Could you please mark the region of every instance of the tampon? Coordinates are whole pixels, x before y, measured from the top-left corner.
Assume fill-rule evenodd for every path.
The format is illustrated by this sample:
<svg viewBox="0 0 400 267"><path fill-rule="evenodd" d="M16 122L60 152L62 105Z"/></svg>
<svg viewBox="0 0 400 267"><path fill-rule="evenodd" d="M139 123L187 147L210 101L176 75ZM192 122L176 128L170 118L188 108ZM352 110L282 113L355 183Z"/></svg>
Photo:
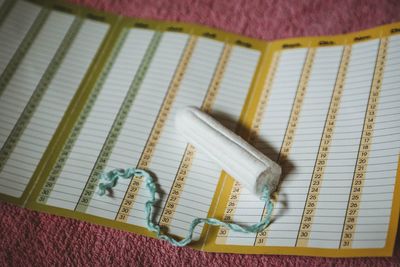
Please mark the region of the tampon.
<svg viewBox="0 0 400 267"><path fill-rule="evenodd" d="M187 142L191 144L196 148L204 152L211 158L227 173L255 195L261 197L264 187L267 186L270 193L275 191L279 182L281 173L281 167L248 143L243 139L225 127L211 116L194 107L187 107L178 111L175 118L175 125L178 132L184 137Z"/></svg>

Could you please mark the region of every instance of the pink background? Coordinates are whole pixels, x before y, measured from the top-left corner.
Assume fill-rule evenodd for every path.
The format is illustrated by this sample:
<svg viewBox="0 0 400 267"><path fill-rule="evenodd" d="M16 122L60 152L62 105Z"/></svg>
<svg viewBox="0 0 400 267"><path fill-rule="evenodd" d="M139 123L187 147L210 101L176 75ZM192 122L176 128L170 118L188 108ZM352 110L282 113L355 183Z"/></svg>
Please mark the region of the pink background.
<svg viewBox="0 0 400 267"><path fill-rule="evenodd" d="M398 239L393 257L383 258L369 258L335 259L310 257L224 254L199 252L188 248L177 248L157 240L92 224L31 211L0 202L0 266L54 265L58 263L79 265L181 265L234 266L238 265L251 266L261 265L270 266L298 265L303 266L352 266L400 266L400 244ZM394 0L354 0L350 1L319 0L315 1L233 0L131 0L70 0L70 1L99 9L134 17L197 23L256 38L270 40L292 37L337 34L365 29L392 22L400 21L400 1Z"/></svg>

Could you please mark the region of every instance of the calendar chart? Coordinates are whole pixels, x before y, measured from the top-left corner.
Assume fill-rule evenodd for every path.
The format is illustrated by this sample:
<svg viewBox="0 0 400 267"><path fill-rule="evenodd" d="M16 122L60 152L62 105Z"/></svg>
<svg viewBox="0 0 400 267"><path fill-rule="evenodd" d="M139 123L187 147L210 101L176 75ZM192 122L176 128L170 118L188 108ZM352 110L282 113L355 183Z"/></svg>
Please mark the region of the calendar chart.
<svg viewBox="0 0 400 267"><path fill-rule="evenodd" d="M315 48L300 48L276 52L272 55L270 70L265 81L264 91L261 95L258 110L253 122L253 144L271 158L283 166L283 175L279 190L275 194L275 207L272 215L274 223L264 231L252 235L232 232L224 228L219 228L215 243L257 247L306 247L344 249L357 248L380 248L385 247L389 224L399 156L398 140L397 109L391 101L397 101L394 97L389 100L386 95L394 96L395 71L399 56L394 56L400 48L398 35L339 46ZM235 181L224 208L223 219L249 225L259 222L266 214L264 203L252 195ZM382 132L387 126L390 131Z"/></svg>
<svg viewBox="0 0 400 267"><path fill-rule="evenodd" d="M400 142L400 23L395 23L364 31L335 36L300 38L265 42L197 25L127 18L68 4L61 1L16 1L2 0L0 8L0 199L31 209L85 221L148 236L155 237L147 228L145 203L151 198L143 176L119 178L115 186L104 195L99 194L102 173L115 169L137 168L150 171L159 189L153 221L161 226L164 232L178 239L185 237L193 220L197 218L213 218L242 225L253 225L271 215L272 223L258 233L240 233L226 228L200 224L194 230L192 248L209 252L305 255L335 257L390 256L394 246L400 210L400 184L399 180ZM282 176L277 190L270 195L274 206L272 214L267 214L265 203L228 175L202 151L184 140L175 127L176 111L189 106L199 108L239 135L282 167Z"/></svg>
<svg viewBox="0 0 400 267"><path fill-rule="evenodd" d="M0 92L1 114L2 121L0 145L2 148L0 154L0 179L2 183L0 190L6 191L13 196L21 196L34 172L36 167L40 160L79 85L83 79L101 44L109 28L108 24L74 15L73 10L69 13L33 6L36 16L33 23L24 38L14 37L13 40L23 39L13 51L23 50L23 54L15 52L11 59L6 58L11 51L4 56L5 66ZM2 29L6 28L10 24L15 24L20 17L24 17L32 11L14 15L20 7L29 3L18 1L3 24ZM5 36L9 36L5 31Z"/></svg>

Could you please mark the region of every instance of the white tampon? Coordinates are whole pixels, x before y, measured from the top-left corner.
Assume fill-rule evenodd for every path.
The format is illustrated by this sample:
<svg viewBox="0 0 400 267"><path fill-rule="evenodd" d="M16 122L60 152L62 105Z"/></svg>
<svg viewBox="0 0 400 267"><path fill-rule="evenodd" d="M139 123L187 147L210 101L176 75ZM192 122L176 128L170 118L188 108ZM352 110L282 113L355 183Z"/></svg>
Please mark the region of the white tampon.
<svg viewBox="0 0 400 267"><path fill-rule="evenodd" d="M178 131L186 140L196 148L204 152L217 163L226 172L254 194L261 197L263 189L266 185L270 193L275 191L279 182L281 171L281 167L256 149L239 136L223 126L223 125L207 114L194 107L187 107L177 112L175 119L175 124Z"/></svg>

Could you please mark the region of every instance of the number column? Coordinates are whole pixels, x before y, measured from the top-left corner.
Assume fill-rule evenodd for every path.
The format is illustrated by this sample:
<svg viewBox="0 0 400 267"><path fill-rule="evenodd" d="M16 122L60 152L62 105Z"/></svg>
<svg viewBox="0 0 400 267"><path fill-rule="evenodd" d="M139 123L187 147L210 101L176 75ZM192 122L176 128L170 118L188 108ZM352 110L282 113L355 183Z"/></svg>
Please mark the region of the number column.
<svg viewBox="0 0 400 267"><path fill-rule="evenodd" d="M315 48L310 48L308 52L307 56L299 83L296 93L292 109L282 145L280 152L278 161L282 168L282 176L284 175L285 169L285 163L287 160L294 140L296 128L298 124L299 119L302 106L307 89L312 67L314 60L316 51ZM268 229L265 230L257 234L255 242L255 246L261 246L266 245L268 233ZM263 216L266 216L266 212L267 208L264 206Z"/></svg>
<svg viewBox="0 0 400 267"><path fill-rule="evenodd" d="M164 127L174 101L180 87L180 85L197 41L197 37L191 36L186 47L169 88L166 96L161 107L157 118L146 144L142 154L136 167L142 169L147 169L151 161L157 143ZM132 178L115 220L122 222L126 222L127 221L132 207L134 203L144 178L140 176L136 176Z"/></svg>
<svg viewBox="0 0 400 267"><path fill-rule="evenodd" d="M240 196L241 186L239 182L235 181L228 200L227 206L224 213L223 217L223 221L230 223L233 222L233 218L237 207ZM227 238L229 234L229 229L224 227L220 227L217 236L216 243L221 244L225 244Z"/></svg>
<svg viewBox="0 0 400 267"><path fill-rule="evenodd" d="M343 228L340 247L343 248L352 248L352 242L355 232L361 201L361 196L365 178L372 140L373 131L376 118L376 113L382 82L384 66L385 66L388 40L385 38L381 40L377 60L375 67L374 76L368 102L360 144L352 185Z"/></svg>
<svg viewBox="0 0 400 267"><path fill-rule="evenodd" d="M94 165L78 203L74 209L82 212L86 212L92 197L98 185L101 173L103 172L111 154L118 137L122 129L137 93L141 85L147 70L158 46L160 42L162 34L159 32L155 32L153 37L140 65L138 70L125 98L115 119L112 127L104 143L100 153ZM111 56L111 59L105 70L107 73L110 71L112 64L115 60L128 34L126 29L121 35L116 47ZM101 83L105 82L103 77ZM130 205L130 202L125 203Z"/></svg>
<svg viewBox="0 0 400 267"><path fill-rule="evenodd" d="M262 119L266 107L268 103L269 98L272 87L274 77L277 69L279 58L280 53L275 53L272 60L270 70L267 77L265 82L264 89L260 97L260 101L257 108L256 113L251 130L249 141L250 143L254 143L259 132ZM241 185L235 181L230 194L227 207L226 208L222 219L226 222L232 222L235 213L236 207L240 197ZM216 242L221 244L225 243L229 233L229 229L224 227L220 227L217 236Z"/></svg>
<svg viewBox="0 0 400 267"><path fill-rule="evenodd" d="M338 73L335 86L332 97L324 129L322 136L318 153L313 172L302 218L298 235L296 246L307 247L311 232L311 231L322 183L330 146L332 141L332 136L334 132L338 110L339 108L345 80L347 69L349 63L351 50L351 46L346 46L343 52L341 64Z"/></svg>
<svg viewBox="0 0 400 267"><path fill-rule="evenodd" d="M170 224L173 217L180 198L184 189L185 182L193 161L196 150L192 145L188 144L187 146L180 165L178 170L169 195L166 203L163 210L159 221L160 225L167 226ZM210 112L214 102L218 93L219 86L222 79L231 53L232 47L231 45L225 45L225 46L220 59L213 78L204 100L202 104L202 110L206 112Z"/></svg>

